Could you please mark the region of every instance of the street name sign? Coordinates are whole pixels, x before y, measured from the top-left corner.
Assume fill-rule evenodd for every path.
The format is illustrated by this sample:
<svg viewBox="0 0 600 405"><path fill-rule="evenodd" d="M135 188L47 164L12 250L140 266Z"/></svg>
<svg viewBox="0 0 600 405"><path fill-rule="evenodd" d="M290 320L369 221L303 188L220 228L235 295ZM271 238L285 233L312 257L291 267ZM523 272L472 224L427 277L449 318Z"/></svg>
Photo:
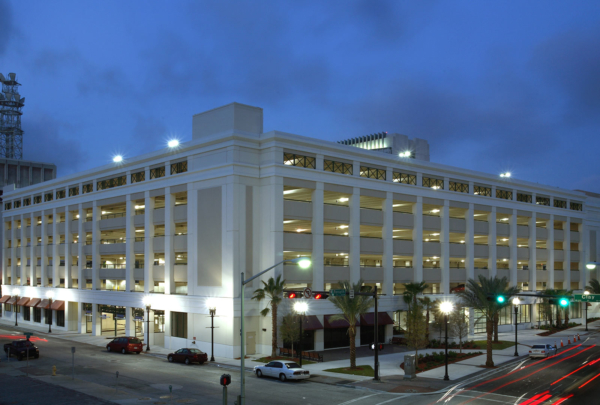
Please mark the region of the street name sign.
<svg viewBox="0 0 600 405"><path fill-rule="evenodd" d="M588 302L600 302L600 294L574 294L574 299L575 301Z"/></svg>
<svg viewBox="0 0 600 405"><path fill-rule="evenodd" d="M346 290L344 289L331 289L329 292L331 296L342 296L346 295Z"/></svg>

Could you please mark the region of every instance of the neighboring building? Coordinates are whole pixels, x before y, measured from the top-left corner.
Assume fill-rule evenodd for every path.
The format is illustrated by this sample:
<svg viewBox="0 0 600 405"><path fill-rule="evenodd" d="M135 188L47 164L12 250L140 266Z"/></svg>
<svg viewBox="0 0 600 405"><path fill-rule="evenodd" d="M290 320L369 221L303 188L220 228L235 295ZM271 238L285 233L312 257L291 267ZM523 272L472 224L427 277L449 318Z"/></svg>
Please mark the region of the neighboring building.
<svg viewBox="0 0 600 405"><path fill-rule="evenodd" d="M19 323L41 327L46 318L41 308L55 308L54 328L96 335L127 334L143 337L144 297L152 297L150 343L175 349L195 344L203 350L210 350L209 306L216 305L215 352L219 356L239 357L240 273L248 277L284 259L311 255L313 268L305 271L294 265L280 266L263 278L282 274L287 288L329 290L340 280L363 281L369 285L378 285L384 295L379 300L382 340L391 338L394 311L405 308L401 295L407 282L427 281L431 298L454 299L451 290L479 275L508 277L512 284L529 291L557 288L581 290L590 276L585 263L599 260L600 198L594 195L429 162L429 144L395 134L368 141L382 141L367 147L363 141L345 141L358 147L275 131L263 133L263 109L235 103L194 116L191 142L46 182L5 192L3 287L18 288L24 310L19 316ZM307 349L348 346L344 323L330 321L329 315L337 313L329 301L310 301ZM247 300L247 352L270 352L271 320L258 314L265 304ZM526 328L539 319L536 304L531 298L521 305L521 322ZM362 318L357 343L371 344L373 315ZM511 327L511 308L500 317L503 330ZM571 319L581 318L581 306L572 304ZM262 284L257 280L247 288L246 297ZM5 320L14 318L13 307L5 308ZM290 309L289 301L283 301L281 315ZM483 323L473 324L474 333L482 332ZM34 300L45 299L51 293L54 303Z"/></svg>

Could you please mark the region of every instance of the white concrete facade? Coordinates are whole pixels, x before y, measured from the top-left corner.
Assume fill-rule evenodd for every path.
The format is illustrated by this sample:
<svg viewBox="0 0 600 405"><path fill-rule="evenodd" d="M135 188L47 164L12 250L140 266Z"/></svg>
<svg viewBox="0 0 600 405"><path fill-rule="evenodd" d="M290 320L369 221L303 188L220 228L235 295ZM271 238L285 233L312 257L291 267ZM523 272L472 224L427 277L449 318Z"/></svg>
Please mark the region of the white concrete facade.
<svg viewBox="0 0 600 405"><path fill-rule="evenodd" d="M193 139L172 149L166 149L39 184L5 192L3 201L14 203L3 214L2 288L9 295L17 286L21 297L44 298L49 294L65 303L64 325L55 328L97 334L112 326L102 316L98 305L123 307L122 333L133 334L144 296L153 297L151 315L164 314L159 338L152 327L150 342L174 349L195 344L204 351L210 348L208 300L217 300L215 356L239 357L239 304L241 272L247 277L288 257L312 256L313 268L305 271L295 266L280 266L262 279L282 274L288 288L330 289L338 280L362 281L381 288L380 311L393 315L393 311L404 308L401 297L404 282L426 281L432 298L453 298L451 289L476 276L506 276L512 284L531 291L549 288L582 289L589 278L599 274L585 270L586 261L600 261L600 196L517 180L276 131L262 133L262 109L235 103L194 116ZM255 352L270 353L271 320L258 315L264 304L247 299L247 336L256 342ZM323 325L325 315L337 313L328 301L311 301L309 310ZM316 330L314 349L326 348L326 331ZM258 280L246 289L246 298L261 284ZM36 324L33 316L26 322L21 311L18 322ZM283 303L280 314L290 310L288 301Z"/></svg>

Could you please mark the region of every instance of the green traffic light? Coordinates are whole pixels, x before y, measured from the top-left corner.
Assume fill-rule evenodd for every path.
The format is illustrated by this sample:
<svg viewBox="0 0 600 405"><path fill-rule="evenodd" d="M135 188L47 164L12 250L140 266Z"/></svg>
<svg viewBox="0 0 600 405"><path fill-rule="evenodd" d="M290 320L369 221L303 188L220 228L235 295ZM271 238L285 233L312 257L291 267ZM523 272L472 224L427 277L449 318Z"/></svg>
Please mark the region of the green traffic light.
<svg viewBox="0 0 600 405"><path fill-rule="evenodd" d="M505 301L505 297L503 296L498 296L497 298L497 302L500 303L504 303Z"/></svg>
<svg viewBox="0 0 600 405"><path fill-rule="evenodd" d="M565 298L561 298L559 301L560 306L566 307L569 303L569 300Z"/></svg>

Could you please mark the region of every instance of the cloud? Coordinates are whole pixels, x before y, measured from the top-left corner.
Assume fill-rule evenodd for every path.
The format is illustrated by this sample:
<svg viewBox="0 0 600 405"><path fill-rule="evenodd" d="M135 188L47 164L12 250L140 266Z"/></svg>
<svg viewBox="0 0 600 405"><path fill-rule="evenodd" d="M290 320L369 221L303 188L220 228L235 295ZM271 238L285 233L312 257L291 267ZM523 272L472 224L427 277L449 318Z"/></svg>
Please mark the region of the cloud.
<svg viewBox="0 0 600 405"><path fill-rule="evenodd" d="M81 140L68 137L66 133L73 131L72 125L59 121L47 113L36 111L28 112L27 119L22 125L24 131L23 140L23 156L24 160L56 164L58 176L62 176L77 172L88 168L89 155Z"/></svg>

